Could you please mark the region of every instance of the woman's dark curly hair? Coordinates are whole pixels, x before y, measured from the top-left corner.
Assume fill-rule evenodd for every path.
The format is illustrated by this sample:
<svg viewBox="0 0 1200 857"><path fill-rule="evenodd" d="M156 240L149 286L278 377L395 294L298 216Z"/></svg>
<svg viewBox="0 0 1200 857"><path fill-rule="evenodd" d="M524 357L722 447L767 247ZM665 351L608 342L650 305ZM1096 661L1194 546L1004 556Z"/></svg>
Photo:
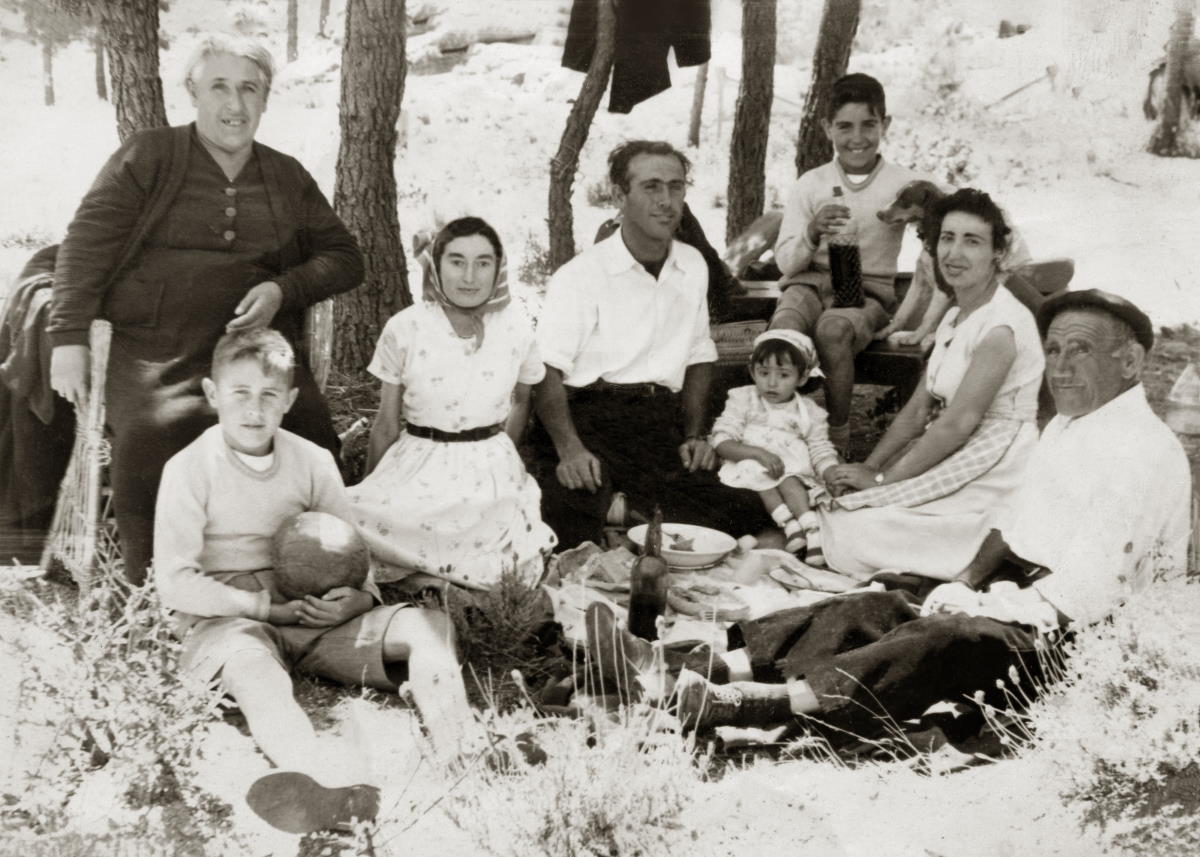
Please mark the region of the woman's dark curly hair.
<svg viewBox="0 0 1200 857"><path fill-rule="evenodd" d="M936 249L945 216L953 212L962 212L977 216L991 227L992 232L993 248L998 251L1004 251L1007 247L1011 231L1000 208L986 192L972 188L963 188L935 203L927 210L918 230L918 235L931 255L936 260Z"/></svg>

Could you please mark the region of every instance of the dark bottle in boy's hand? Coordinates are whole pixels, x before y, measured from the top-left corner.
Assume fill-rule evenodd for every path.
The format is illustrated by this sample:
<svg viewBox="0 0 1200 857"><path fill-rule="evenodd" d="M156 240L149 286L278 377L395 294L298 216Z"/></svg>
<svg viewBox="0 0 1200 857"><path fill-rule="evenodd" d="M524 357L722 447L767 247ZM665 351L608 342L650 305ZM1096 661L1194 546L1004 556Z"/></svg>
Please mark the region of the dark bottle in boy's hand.
<svg viewBox="0 0 1200 857"><path fill-rule="evenodd" d="M834 303L833 307L860 307L864 305L865 299L862 282L861 261L858 243L856 222L851 218L834 234L830 235L828 242L829 262ZM839 203L843 202L843 193L840 186L834 186L833 191L834 201Z"/></svg>
<svg viewBox="0 0 1200 857"><path fill-rule="evenodd" d="M661 557L662 529L663 522L661 509L656 505L652 520L647 529L643 555L636 560L631 574L628 628L631 633L646 640L656 640L658 635L657 618L665 612L669 582L669 567Z"/></svg>

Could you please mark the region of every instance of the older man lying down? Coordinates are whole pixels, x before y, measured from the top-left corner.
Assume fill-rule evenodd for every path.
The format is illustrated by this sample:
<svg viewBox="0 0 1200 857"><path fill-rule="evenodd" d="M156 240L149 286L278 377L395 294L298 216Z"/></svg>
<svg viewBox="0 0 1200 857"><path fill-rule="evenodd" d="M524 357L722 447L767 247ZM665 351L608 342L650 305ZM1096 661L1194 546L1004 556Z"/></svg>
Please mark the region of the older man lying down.
<svg viewBox="0 0 1200 857"><path fill-rule="evenodd" d="M1046 373L1059 413L1045 428L1028 470L1029 476L970 565L954 581L937 586L921 601L902 591L854 593L765 616L730 628L730 651L716 657L692 655L671 666L681 674L675 686L681 718L695 727L772 725L808 714L835 728L864 736L884 730L886 721L917 717L935 702L961 699L981 690L989 703L1005 703L996 680L1018 676L1025 692L1032 695L1043 675L1039 653L1058 643L1070 625L1088 625L1109 616L1132 593L1157 580L1183 574L1188 536L1191 482L1187 458L1175 435L1151 412L1138 376L1154 338L1150 320L1131 302L1099 290L1066 293L1045 303L1038 316L1046 353ZM599 660L624 678L632 678L658 657L650 647L613 627L611 614L594 607L589 615L589 641L600 648Z"/></svg>

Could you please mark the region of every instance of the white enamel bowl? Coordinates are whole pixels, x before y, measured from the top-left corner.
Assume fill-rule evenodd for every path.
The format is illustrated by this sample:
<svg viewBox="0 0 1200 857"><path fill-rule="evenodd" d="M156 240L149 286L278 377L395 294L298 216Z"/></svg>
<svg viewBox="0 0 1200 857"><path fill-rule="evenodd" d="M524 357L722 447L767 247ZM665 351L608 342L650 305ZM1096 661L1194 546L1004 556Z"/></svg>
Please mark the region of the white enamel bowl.
<svg viewBox="0 0 1200 857"><path fill-rule="evenodd" d="M662 556L670 567L680 569L706 568L717 564L736 547L737 543L733 537L714 529L693 525L663 523L663 535ZM643 549L648 525L642 524L628 530L627 537L639 547ZM686 544L687 540L691 542L689 549L672 548L672 544Z"/></svg>

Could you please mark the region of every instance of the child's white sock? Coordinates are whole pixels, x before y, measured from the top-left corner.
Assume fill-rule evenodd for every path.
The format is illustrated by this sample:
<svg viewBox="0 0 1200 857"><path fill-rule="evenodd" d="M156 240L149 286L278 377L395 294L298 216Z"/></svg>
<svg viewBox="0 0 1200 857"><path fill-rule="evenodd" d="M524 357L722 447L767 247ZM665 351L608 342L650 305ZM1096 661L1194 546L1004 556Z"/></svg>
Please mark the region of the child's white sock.
<svg viewBox="0 0 1200 857"><path fill-rule="evenodd" d="M770 514L783 531L786 543L785 549L794 554L804 550L806 543L803 529L786 504L780 504Z"/></svg>
<svg viewBox="0 0 1200 857"><path fill-rule="evenodd" d="M825 559L822 548L818 515L811 510L801 515L797 522L804 532L804 537L807 544L807 550L804 560L808 565L820 568L826 565Z"/></svg>

